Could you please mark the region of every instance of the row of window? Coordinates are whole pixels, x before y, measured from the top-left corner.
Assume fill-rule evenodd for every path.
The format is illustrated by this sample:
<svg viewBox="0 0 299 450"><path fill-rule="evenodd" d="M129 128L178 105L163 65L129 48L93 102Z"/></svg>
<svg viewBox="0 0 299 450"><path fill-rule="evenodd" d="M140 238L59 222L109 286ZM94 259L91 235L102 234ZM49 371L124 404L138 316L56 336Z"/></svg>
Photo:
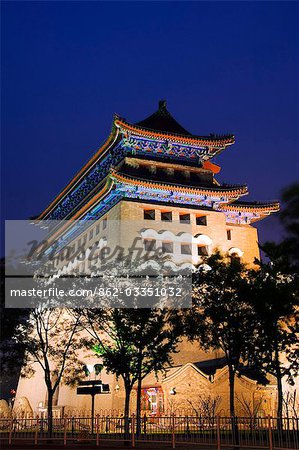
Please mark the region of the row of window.
<svg viewBox="0 0 299 450"><path fill-rule="evenodd" d="M73 243L73 245L67 247L66 254L69 255L74 253L82 247L80 246L86 247L86 243L91 240L100 233L101 229L101 223L102 225L102 230L105 230L107 227L108 220L105 217L102 221L97 223L95 227L93 227L90 231L85 233L83 236L78 239L78 241ZM65 257L65 253L63 251L60 258L61 261L63 261ZM55 265L58 265L59 261L59 259L55 260Z"/></svg>
<svg viewBox="0 0 299 450"><path fill-rule="evenodd" d="M144 239L144 249L147 251L155 251L157 248L157 244L155 239ZM160 248L161 248L163 253L172 254L173 252L173 242L163 241ZM186 255L192 255L192 245L190 244L184 243L186 244L180 244L181 254ZM200 256L208 256L208 247L206 246L198 246L197 249L197 254Z"/></svg>
<svg viewBox="0 0 299 450"><path fill-rule="evenodd" d="M156 211L154 210L148 209L144 210L144 219L147 220L155 220L156 216ZM189 213L181 213L183 214L179 214L179 219L180 223L189 224L191 223L191 218ZM170 211L161 211L161 220L167 222L172 222L172 212ZM207 224L207 217L205 216L196 216L196 224L198 225L202 225L206 226Z"/></svg>
<svg viewBox="0 0 299 450"><path fill-rule="evenodd" d="M81 245L85 246L87 240L91 240L100 233L102 223L102 230L106 230L108 221L106 217L102 221L97 223L95 227L78 239L77 244L77 249L81 248ZM145 239L144 244L145 250L152 251L156 249L155 243L156 241L152 239ZM167 242L162 242L162 249L164 253L173 253L173 243ZM146 209L144 212L144 220L155 220L155 210ZM179 216L180 223L190 224L191 220L189 213L180 213ZM161 211L161 220L171 222L172 220L172 212L170 211L165 212ZM192 248L187 244L181 244L181 254L192 254ZM196 216L196 225L207 225L207 216ZM204 256L208 254L206 247L198 247L198 255ZM228 228L227 233L227 240L232 240L232 230ZM71 251L75 251L76 245L75 244Z"/></svg>
<svg viewBox="0 0 299 450"><path fill-rule="evenodd" d="M155 220L156 215L156 211L154 209L150 210L145 209L147 210L144 210L144 219L147 220ZM179 215L179 219L180 223L189 224L191 223L191 218L189 213L180 213ZM161 211L161 221L170 222L172 222L172 212L170 211L165 212ZM205 226L207 226L207 216L196 216L196 225ZM227 232L227 240L231 240L232 238L232 230L228 229Z"/></svg>
<svg viewBox="0 0 299 450"><path fill-rule="evenodd" d="M102 230L105 230L107 227L107 218L104 218L101 222L97 223L97 225L93 228L81 238L77 241L78 245L78 249L81 245L82 244L86 244L88 238L88 240L90 240L100 233L100 225L102 222Z"/></svg>

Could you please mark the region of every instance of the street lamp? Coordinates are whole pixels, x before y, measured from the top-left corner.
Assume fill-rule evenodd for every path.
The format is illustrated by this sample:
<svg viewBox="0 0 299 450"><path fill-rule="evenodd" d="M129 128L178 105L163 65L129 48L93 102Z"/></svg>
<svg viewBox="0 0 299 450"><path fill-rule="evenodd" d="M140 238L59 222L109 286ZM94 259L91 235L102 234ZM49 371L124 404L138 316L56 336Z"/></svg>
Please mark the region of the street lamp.
<svg viewBox="0 0 299 450"><path fill-rule="evenodd" d="M98 394L109 394L110 392L109 384L105 384L100 380L90 380L86 381L79 381L77 389L77 395L91 395L91 432L93 435L94 427L94 410L95 396ZM83 367L86 377L91 375L94 371L96 376L101 373L103 366L100 364L96 364L95 366L87 364Z"/></svg>

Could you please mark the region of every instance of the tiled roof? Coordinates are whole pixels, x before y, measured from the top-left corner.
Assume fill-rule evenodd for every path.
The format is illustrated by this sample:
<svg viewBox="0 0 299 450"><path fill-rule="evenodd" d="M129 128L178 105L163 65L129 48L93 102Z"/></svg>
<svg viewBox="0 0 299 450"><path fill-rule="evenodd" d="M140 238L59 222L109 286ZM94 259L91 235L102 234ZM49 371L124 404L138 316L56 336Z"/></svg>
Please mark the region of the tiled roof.
<svg viewBox="0 0 299 450"><path fill-rule="evenodd" d="M214 375L218 369L222 369L226 366L226 362L225 357L221 357L223 358L218 358L202 361L192 363L204 373L209 376ZM264 385L268 384L267 378L256 369L254 367L250 368L246 367L241 367L238 371L239 374L258 382L260 384Z"/></svg>
<svg viewBox="0 0 299 450"><path fill-rule="evenodd" d="M182 142L192 144L199 143L202 145L216 147L223 147L234 144L235 140L234 135L230 134L224 135L219 135L211 134L207 136L194 135L189 132L176 121L166 108L166 101L163 100L159 102L159 109L149 117L135 124L130 123L118 116L115 117L114 125L122 127L126 131L139 133L149 137L155 138L160 137L164 139L173 139Z"/></svg>
<svg viewBox="0 0 299 450"><path fill-rule="evenodd" d="M191 133L189 132L178 123L169 112L166 107L166 101L162 99L159 103L159 107L157 111L145 119L135 124L143 128L153 130L167 132L171 132L182 135L191 136Z"/></svg>
<svg viewBox="0 0 299 450"><path fill-rule="evenodd" d="M226 205L220 206L220 208L230 211L235 211L254 212L256 211L261 213L266 212L264 213L280 211L279 210L280 206L278 201L268 202L252 202L234 201L236 202Z"/></svg>
<svg viewBox="0 0 299 450"><path fill-rule="evenodd" d="M218 358L202 361L192 363L199 369L207 375L214 375L216 372L216 370L225 367L226 363L226 361L224 357L220 358Z"/></svg>
<svg viewBox="0 0 299 450"><path fill-rule="evenodd" d="M162 181L158 182L155 182L151 180L138 178L123 174L115 170L111 170L111 175L118 181L147 187L155 189L170 189L183 192L198 193L205 195L210 195L214 194L219 195L223 194L225 196L233 198L237 196L246 195L248 192L246 185L230 185L210 187L190 186L184 186L177 184L170 183L166 183Z"/></svg>

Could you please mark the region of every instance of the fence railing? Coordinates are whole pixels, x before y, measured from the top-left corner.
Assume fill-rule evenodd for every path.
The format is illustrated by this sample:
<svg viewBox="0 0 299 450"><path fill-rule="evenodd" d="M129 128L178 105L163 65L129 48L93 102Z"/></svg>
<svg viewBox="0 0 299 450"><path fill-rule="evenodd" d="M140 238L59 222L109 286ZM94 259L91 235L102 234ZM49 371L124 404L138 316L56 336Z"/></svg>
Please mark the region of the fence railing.
<svg viewBox="0 0 299 450"><path fill-rule="evenodd" d="M185 416L170 415L151 417L143 416L138 425L133 413L127 420L122 416L110 416L96 415L93 421L90 417L69 417L53 418L51 434L48 419L39 417L31 418L0 418L0 439L12 444L17 441L26 440L36 443L45 440L59 441L65 445L75 441L88 441L98 447L101 442L116 441L122 442L127 441L135 448L140 442L153 442L166 444L173 448L182 444L208 446L217 450L228 447L277 450L282 449L299 449L299 427L298 418L283 418L282 421L271 417L204 417L195 415Z"/></svg>

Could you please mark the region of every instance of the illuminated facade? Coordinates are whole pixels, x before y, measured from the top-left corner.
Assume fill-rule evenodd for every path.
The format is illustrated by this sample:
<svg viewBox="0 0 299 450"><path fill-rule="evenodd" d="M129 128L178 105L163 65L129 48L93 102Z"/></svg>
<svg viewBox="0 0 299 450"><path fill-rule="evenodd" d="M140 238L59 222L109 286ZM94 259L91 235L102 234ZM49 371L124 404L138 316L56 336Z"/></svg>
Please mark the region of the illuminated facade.
<svg viewBox="0 0 299 450"><path fill-rule="evenodd" d="M247 185L222 185L215 179L221 168L210 160L235 143L234 135L220 136L216 135L202 136L193 135L179 125L167 110L165 101L160 101L158 111L139 123L133 125L118 116L114 117L111 133L106 141L96 153L38 218L40 220L64 220L75 219L88 223L88 229L84 233L67 223L57 231L56 237L65 245L69 243L76 248L84 244L86 248L107 238L106 221L112 219L123 221L130 220L132 224L132 234L140 237L145 248L152 246L164 248L176 264L184 264L187 255L194 265L200 263L202 257L212 253L216 248L229 255L236 255L251 266L259 255L257 231L251 224L278 210L280 206L276 203L247 202L239 200L248 194ZM174 366L158 381L152 373L144 380L142 404L144 411L156 414L172 407L188 407L190 398L195 402L199 395L218 395L222 398L220 409L225 414L228 410L228 374L221 352L206 353L197 346L184 341L178 354L174 355ZM236 383L237 394L241 392L253 402L267 398L267 408L262 405L261 409L265 414L274 409L275 385L262 386L252 374L242 373ZM28 397L33 409L44 408L45 390L38 370L33 379L20 379L17 395ZM110 384L112 393L97 401L96 408L121 409L125 392L112 375L104 374L104 381ZM56 400L57 408L83 409L89 407L89 400L76 396L75 390L61 385ZM57 269L60 274L65 270L62 262ZM127 246L125 234L121 243ZM32 391L33 382L38 388Z"/></svg>

